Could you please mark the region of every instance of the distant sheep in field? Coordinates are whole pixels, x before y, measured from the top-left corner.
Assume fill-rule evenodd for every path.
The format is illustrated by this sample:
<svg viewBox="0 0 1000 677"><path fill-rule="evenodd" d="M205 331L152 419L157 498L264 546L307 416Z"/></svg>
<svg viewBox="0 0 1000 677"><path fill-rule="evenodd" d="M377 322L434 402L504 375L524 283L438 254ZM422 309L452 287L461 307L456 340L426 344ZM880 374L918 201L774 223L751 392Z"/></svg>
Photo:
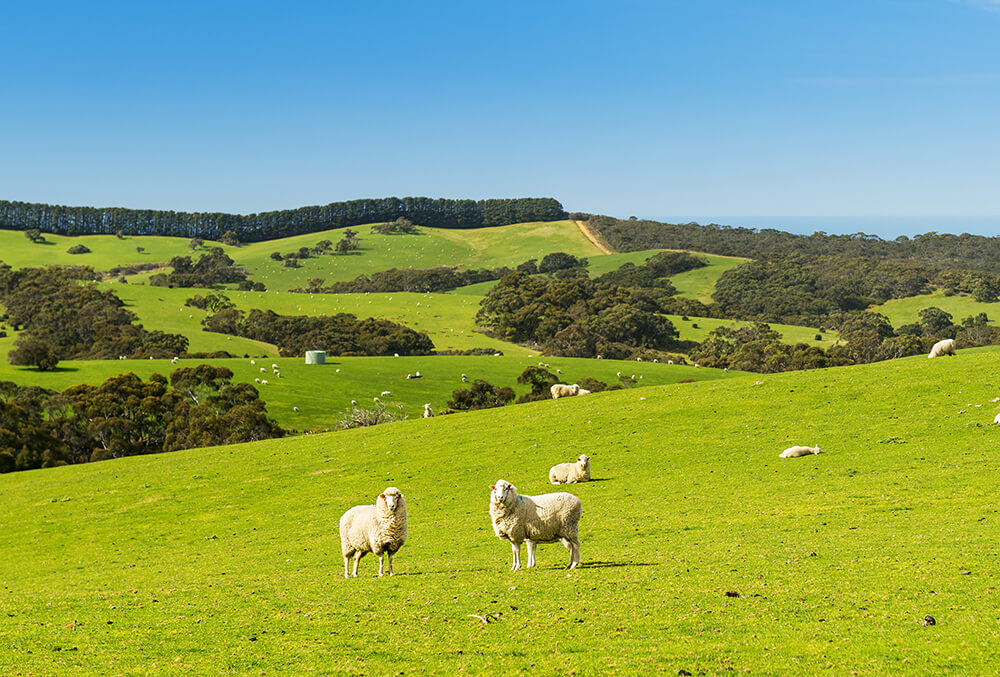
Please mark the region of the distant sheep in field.
<svg viewBox="0 0 1000 677"><path fill-rule="evenodd" d="M794 458L816 454L820 454L822 450L818 446L814 447L800 446L793 446L786 449L778 455L781 458Z"/></svg>
<svg viewBox="0 0 1000 677"><path fill-rule="evenodd" d="M266 372L266 368L260 366L259 371L262 373Z"/></svg>
<svg viewBox="0 0 1000 677"><path fill-rule="evenodd" d="M551 399L558 399L561 397L567 397L577 395L579 391L579 386L576 384L570 385L557 383L550 387Z"/></svg>
<svg viewBox="0 0 1000 677"><path fill-rule="evenodd" d="M994 421L995 424L1000 424L1000 413L999 413L995 416Z"/></svg>
<svg viewBox="0 0 1000 677"><path fill-rule="evenodd" d="M590 481L590 459L586 454L581 454L575 463L563 463L553 466L549 472L549 480L551 484L574 483Z"/></svg>
<svg viewBox="0 0 1000 677"><path fill-rule="evenodd" d="M353 558L353 576L357 577L358 562L366 554L371 552L379 557L379 576L383 576L383 557L388 556L387 574L393 576L392 558L404 544L408 534L406 504L402 493L396 487L388 487L377 499L374 505L363 505L350 508L340 517L339 529L345 569L345 578L349 578L349 560Z"/></svg>
<svg viewBox="0 0 1000 677"><path fill-rule="evenodd" d="M422 418L429 418L434 416L434 414L429 403L425 403L424 410L422 414Z"/></svg>
<svg viewBox="0 0 1000 677"><path fill-rule="evenodd" d="M583 388L579 388L577 392L577 395L583 395L592 394L592 391Z"/></svg>
<svg viewBox="0 0 1000 677"><path fill-rule="evenodd" d="M932 358L947 355L956 355L956 343L954 339L945 339L934 344L927 358Z"/></svg>
<svg viewBox="0 0 1000 677"><path fill-rule="evenodd" d="M560 542L571 551L569 569L575 569L580 563L579 522L582 512L582 502L574 495L562 492L534 496L518 495L515 486L502 479L491 485L490 516L496 536L511 541L513 557L512 571L520 569L520 548L522 541L527 543L529 569L535 565L535 551L538 543Z"/></svg>
<svg viewBox="0 0 1000 677"><path fill-rule="evenodd" d="M392 394L391 391L382 391L380 395L382 396L380 397L391 397Z"/></svg>
<svg viewBox="0 0 1000 677"><path fill-rule="evenodd" d="M278 369L278 365L276 363L272 363L271 366L272 369L276 370Z"/></svg>

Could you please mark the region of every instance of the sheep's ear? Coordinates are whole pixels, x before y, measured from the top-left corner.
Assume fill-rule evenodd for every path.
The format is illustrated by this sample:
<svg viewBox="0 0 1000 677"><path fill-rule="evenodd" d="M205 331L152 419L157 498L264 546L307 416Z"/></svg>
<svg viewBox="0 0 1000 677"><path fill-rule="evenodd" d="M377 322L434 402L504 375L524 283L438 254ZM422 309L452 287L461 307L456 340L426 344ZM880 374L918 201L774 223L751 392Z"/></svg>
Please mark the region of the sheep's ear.
<svg viewBox="0 0 1000 677"><path fill-rule="evenodd" d="M385 498L385 494L381 494L380 493L379 498L384 500Z"/></svg>
<svg viewBox="0 0 1000 677"><path fill-rule="evenodd" d="M490 489L493 490L495 490L495 485L490 485Z"/></svg>

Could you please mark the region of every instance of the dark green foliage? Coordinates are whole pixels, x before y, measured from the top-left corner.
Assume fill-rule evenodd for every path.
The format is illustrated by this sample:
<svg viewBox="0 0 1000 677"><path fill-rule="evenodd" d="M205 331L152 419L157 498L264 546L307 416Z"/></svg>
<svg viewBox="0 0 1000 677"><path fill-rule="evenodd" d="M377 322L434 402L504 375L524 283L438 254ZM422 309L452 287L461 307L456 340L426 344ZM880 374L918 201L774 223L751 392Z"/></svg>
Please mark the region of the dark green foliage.
<svg viewBox="0 0 1000 677"><path fill-rule="evenodd" d="M46 241L40 230L37 228L29 228L25 230L25 237L34 243L42 243L46 242Z"/></svg>
<svg viewBox="0 0 1000 677"><path fill-rule="evenodd" d="M531 386L531 390L517 399L517 403L521 403L551 398L550 387L559 382L558 377L546 369L535 366L529 366L517 377L517 383Z"/></svg>
<svg viewBox="0 0 1000 677"><path fill-rule="evenodd" d="M267 417L265 407L254 387L248 384L230 385L231 372L225 368L200 365L193 368L182 368L171 374L172 390L164 376L155 373L147 382L130 373L114 377L97 386L76 385L60 393L6 382L0 383L0 473L168 451L185 448L237 443L284 436L285 431Z"/></svg>
<svg viewBox="0 0 1000 677"><path fill-rule="evenodd" d="M27 332L18 339L19 349L31 338L41 339L59 359L114 359L120 356L165 358L183 354L189 343L184 336L157 331L147 332L141 325L133 324L136 317L123 307L122 301L111 291L100 291L93 286L80 282L96 279L96 274L88 267L53 267L47 268L26 268L15 271L0 269L0 299L6 308L10 322ZM31 356L40 355L37 342L31 341ZM22 359L18 349L11 353L13 359ZM33 356L31 361L19 363L38 364Z"/></svg>
<svg viewBox="0 0 1000 677"><path fill-rule="evenodd" d="M220 284L246 281L247 276L246 271L240 267L236 267L233 260L227 255L221 247L212 247L195 262L188 256L178 256L171 259L170 265L173 270L170 274L159 274L150 277L150 284L154 286L181 287L210 287Z"/></svg>
<svg viewBox="0 0 1000 677"><path fill-rule="evenodd" d="M21 334L16 341L14 349L10 352L8 358L11 365L29 365L34 366L40 371L51 371L55 369L59 359L58 346L44 333Z"/></svg>
<svg viewBox="0 0 1000 677"><path fill-rule="evenodd" d="M72 254L81 254L90 253L91 251L89 248L82 244L77 244L67 249L67 253Z"/></svg>
<svg viewBox="0 0 1000 677"><path fill-rule="evenodd" d="M203 297L199 294L185 300L185 305L214 313L226 308L231 308L236 307L228 297L223 294L208 294Z"/></svg>
<svg viewBox="0 0 1000 677"><path fill-rule="evenodd" d="M544 256L538 267L538 272L543 273L552 273L561 270L586 266L587 262L585 258L579 258L564 252L554 252Z"/></svg>
<svg viewBox="0 0 1000 677"><path fill-rule="evenodd" d="M275 344L284 356L301 356L308 350L325 350L328 355L424 355L433 352L433 344L427 335L388 320L371 318L359 320L353 315L343 313L332 316L281 316L269 310L252 309L248 315L234 308L226 308L202 320L206 330L240 336Z"/></svg>
<svg viewBox="0 0 1000 677"><path fill-rule="evenodd" d="M452 398L448 403L448 407L457 410L474 410L499 407L509 404L515 397L515 393L512 388L505 386L499 388L481 379L477 379L472 382L470 388L454 390L452 394Z"/></svg>
<svg viewBox="0 0 1000 677"><path fill-rule="evenodd" d="M439 267L430 269L392 269L370 275L361 275L350 281L337 282L325 287L321 286L324 280L318 278L310 279L306 287L290 290L294 292L311 293L353 293L376 292L431 292L444 291L481 282L500 279L512 271L505 267L493 269L467 270L458 270L453 267Z"/></svg>
<svg viewBox="0 0 1000 677"><path fill-rule="evenodd" d="M409 197L353 200L325 205L247 215L78 207L0 201L0 227L15 230L42 229L60 235L104 234L153 235L180 237L197 237L207 240L218 240L228 231L233 231L242 242L256 242L369 223L392 221L400 217L429 227L448 228L470 228L505 225L534 221L551 221L566 218L560 202L550 198L534 198L475 200L455 200Z"/></svg>
<svg viewBox="0 0 1000 677"><path fill-rule="evenodd" d="M339 254L345 254L353 251L357 251L360 247L360 241L357 235L357 233L349 228L346 228L343 233L343 237L335 244L334 251Z"/></svg>
<svg viewBox="0 0 1000 677"><path fill-rule="evenodd" d="M413 234L417 232L416 226L409 220L404 217L399 217L394 221L376 224L372 226L371 233L388 234Z"/></svg>
<svg viewBox="0 0 1000 677"><path fill-rule="evenodd" d="M227 230L219 239L218 241L223 244L236 247L240 246L240 241L238 236L236 232L232 230Z"/></svg>
<svg viewBox="0 0 1000 677"><path fill-rule="evenodd" d="M250 291L261 292L266 291L266 286L260 282L255 282L248 279L238 283L236 289L240 291Z"/></svg>

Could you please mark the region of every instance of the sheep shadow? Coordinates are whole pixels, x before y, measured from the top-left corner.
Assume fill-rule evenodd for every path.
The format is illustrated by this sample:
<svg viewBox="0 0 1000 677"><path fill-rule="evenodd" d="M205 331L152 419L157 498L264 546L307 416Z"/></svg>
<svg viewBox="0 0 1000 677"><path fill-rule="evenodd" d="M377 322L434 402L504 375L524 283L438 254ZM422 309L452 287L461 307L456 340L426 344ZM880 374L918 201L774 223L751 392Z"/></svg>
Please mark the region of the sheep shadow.
<svg viewBox="0 0 1000 677"><path fill-rule="evenodd" d="M602 561L595 561L591 562L585 562L581 563L580 567L585 569L594 568L606 568L629 567L656 566L661 566L661 564L657 562L624 562Z"/></svg>

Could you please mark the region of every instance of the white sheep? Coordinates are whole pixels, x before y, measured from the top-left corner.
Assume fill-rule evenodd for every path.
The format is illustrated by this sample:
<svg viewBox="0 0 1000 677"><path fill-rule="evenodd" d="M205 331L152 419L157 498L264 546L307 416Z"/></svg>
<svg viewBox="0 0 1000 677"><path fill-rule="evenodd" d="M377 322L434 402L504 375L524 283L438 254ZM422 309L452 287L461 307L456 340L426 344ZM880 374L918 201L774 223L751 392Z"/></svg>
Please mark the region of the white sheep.
<svg viewBox="0 0 1000 677"><path fill-rule="evenodd" d="M264 367L260 367L259 370L261 373L265 373L266 372L266 368Z"/></svg>
<svg viewBox="0 0 1000 677"><path fill-rule="evenodd" d="M276 370L278 369L278 365L276 363L272 363L271 366L272 369Z"/></svg>
<svg viewBox="0 0 1000 677"><path fill-rule="evenodd" d="M569 385L556 383L550 387L550 392L552 399L558 399L561 397L567 397L577 395L579 391L579 386L576 384Z"/></svg>
<svg viewBox="0 0 1000 677"><path fill-rule="evenodd" d="M786 449L778 455L781 458L793 458L811 455L818 454L822 451L818 446L814 447L800 446L793 446Z"/></svg>
<svg viewBox="0 0 1000 677"><path fill-rule="evenodd" d="M1000 424L1000 413L999 413L995 416L994 421L995 424Z"/></svg>
<svg viewBox="0 0 1000 677"><path fill-rule="evenodd" d="M512 571L520 569L520 548L522 541L527 543L529 569L535 565L535 552L537 544L559 541L572 552L568 569L574 569L580 562L579 520L582 513L582 502L574 495L563 492L553 493L536 496L518 495L516 487L502 479L491 485L490 515L496 537L511 541L513 557Z"/></svg>
<svg viewBox="0 0 1000 677"><path fill-rule="evenodd" d="M391 391L382 391L381 393L381 397L391 397L392 394Z"/></svg>
<svg viewBox="0 0 1000 677"><path fill-rule="evenodd" d="M577 392L577 395L583 395L592 394L592 391L583 388L579 388Z"/></svg>
<svg viewBox="0 0 1000 677"><path fill-rule="evenodd" d="M934 344L927 358L932 358L947 355L956 355L956 343L954 339L944 339Z"/></svg>
<svg viewBox="0 0 1000 677"><path fill-rule="evenodd" d="M434 416L434 414L429 403L425 403L424 410L422 414L422 418L429 418Z"/></svg>
<svg viewBox="0 0 1000 677"><path fill-rule="evenodd" d="M371 552L379 557L379 577L383 576L383 557L388 555L387 574L393 576L392 558L404 544L408 534L406 504L402 493L396 487L388 487L376 500L375 505L363 505L352 507L340 517L339 529L345 568L345 578L349 578L349 560L353 557L353 576L357 577L358 562L366 554Z"/></svg>
<svg viewBox="0 0 1000 677"><path fill-rule="evenodd" d="M549 480L551 484L574 483L590 481L590 459L586 454L581 454L575 463L564 463L558 464L552 467L549 472Z"/></svg>

